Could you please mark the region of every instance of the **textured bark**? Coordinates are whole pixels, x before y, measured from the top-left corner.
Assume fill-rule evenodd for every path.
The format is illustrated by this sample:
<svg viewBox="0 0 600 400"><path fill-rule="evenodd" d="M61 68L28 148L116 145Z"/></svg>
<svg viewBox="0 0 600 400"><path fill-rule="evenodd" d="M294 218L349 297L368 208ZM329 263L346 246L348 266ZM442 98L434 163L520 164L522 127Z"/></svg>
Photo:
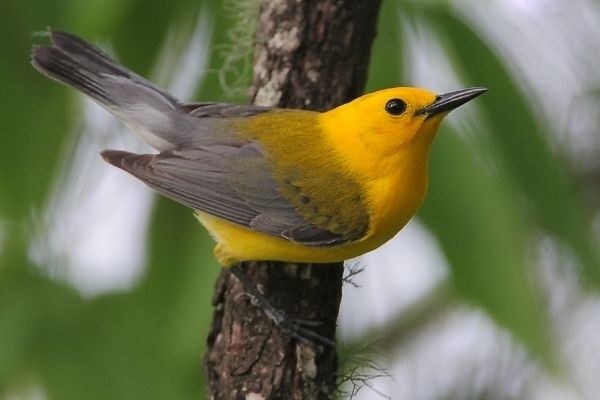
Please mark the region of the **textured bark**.
<svg viewBox="0 0 600 400"><path fill-rule="evenodd" d="M380 0L264 0L262 4L259 29L257 33L258 43L251 97L257 105L275 105L287 108L300 108L318 110L326 110L355 98L363 92L371 46L375 35L375 29Z"/></svg>
<svg viewBox="0 0 600 400"><path fill-rule="evenodd" d="M331 108L359 96L363 90L380 0L263 0L261 8L251 100L261 105L322 110ZM210 399L330 399L335 391L337 363L335 349L299 342L291 338L271 321L262 311L253 305L236 278L224 270L218 279L213 300L215 310L204 362L208 382ZM268 262L248 262L241 267L270 302L294 318L323 322L315 331L334 340L341 293L343 264L315 265Z"/></svg>

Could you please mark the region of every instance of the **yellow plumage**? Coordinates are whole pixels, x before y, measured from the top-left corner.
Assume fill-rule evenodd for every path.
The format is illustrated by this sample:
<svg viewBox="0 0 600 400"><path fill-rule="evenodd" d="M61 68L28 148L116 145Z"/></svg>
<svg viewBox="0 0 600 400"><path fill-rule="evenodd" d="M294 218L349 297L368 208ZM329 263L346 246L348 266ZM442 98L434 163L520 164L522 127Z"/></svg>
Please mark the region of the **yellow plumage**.
<svg viewBox="0 0 600 400"><path fill-rule="evenodd" d="M301 113L296 116L287 115L285 110L279 118L265 113L241 122L241 130L254 140L260 141L272 157L290 165L295 169L313 169L321 175L327 175L329 168L348 176L360 185L357 189L364 193L364 209L368 213L369 229L363 237L357 240L331 247L306 246L233 224L200 211L195 214L218 241L214 254L222 265L228 266L242 260L273 260L320 263L340 261L361 255L380 246L396 234L418 210L427 190L427 176L429 149L444 113L429 118L413 116L414 112L433 103L437 95L422 89L410 88L393 88L372 93L325 113ZM406 102L408 108L403 116L391 116L383 110L386 100L400 98ZM331 204L336 188L324 186L321 201L325 206ZM290 147L290 136L301 138L302 147L296 152L289 152L290 148L299 148L295 144ZM306 124L294 122L294 117L306 120ZM314 157L306 159L306 147ZM285 119L291 120L288 126Z"/></svg>
<svg viewBox="0 0 600 400"><path fill-rule="evenodd" d="M34 67L47 76L80 90L113 113L160 153L139 155L120 151L106 151L101 154L108 162L129 172L162 194L196 210L197 217L217 241L215 254L221 264L227 267L244 260L272 260L319 263L341 261L375 249L396 234L418 210L427 192L429 151L440 122L448 112L484 92L484 88L472 88L440 95L419 88L392 88L371 93L324 113L216 103L198 103L186 104L115 62L94 46L68 33L49 31L53 46L35 46L31 55Z"/></svg>

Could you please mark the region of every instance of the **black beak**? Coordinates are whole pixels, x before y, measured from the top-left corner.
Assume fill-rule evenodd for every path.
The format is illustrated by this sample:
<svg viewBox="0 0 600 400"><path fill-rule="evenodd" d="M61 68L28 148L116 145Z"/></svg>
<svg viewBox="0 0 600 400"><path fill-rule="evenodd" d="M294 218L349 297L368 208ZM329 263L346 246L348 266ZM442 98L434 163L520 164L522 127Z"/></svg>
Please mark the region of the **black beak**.
<svg viewBox="0 0 600 400"><path fill-rule="evenodd" d="M424 115L428 118L434 115L444 112L448 112L462 105L487 91L487 88L479 87L472 87L474 88L469 88L438 95L434 102L420 110L417 111L415 115Z"/></svg>

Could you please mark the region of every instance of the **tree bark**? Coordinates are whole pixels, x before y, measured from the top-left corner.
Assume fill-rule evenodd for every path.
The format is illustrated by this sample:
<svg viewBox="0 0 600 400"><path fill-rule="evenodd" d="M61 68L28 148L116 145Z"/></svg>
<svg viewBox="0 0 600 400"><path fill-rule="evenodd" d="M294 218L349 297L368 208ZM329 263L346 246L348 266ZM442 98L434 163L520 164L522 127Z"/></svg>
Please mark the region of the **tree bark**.
<svg viewBox="0 0 600 400"><path fill-rule="evenodd" d="M261 5L251 100L256 104L281 107L326 110L360 96L364 87L371 46L373 41L380 0L262 0ZM331 399L336 388L337 359L335 349L297 341L291 338L277 326L261 310L254 306L238 280L224 269L217 281L213 301L215 309L204 362L210 399L299 399ZM314 331L334 340L341 295L343 263L323 265L258 262L245 262L242 268L271 304L285 311L291 317L323 323Z"/></svg>

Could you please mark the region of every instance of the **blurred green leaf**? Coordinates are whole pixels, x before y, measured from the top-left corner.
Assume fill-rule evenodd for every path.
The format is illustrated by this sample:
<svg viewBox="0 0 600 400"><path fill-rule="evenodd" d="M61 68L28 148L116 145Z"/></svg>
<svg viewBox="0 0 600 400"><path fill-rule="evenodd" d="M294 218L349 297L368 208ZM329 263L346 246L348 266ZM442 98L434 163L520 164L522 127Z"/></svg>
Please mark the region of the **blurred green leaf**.
<svg viewBox="0 0 600 400"><path fill-rule="evenodd" d="M537 120L523 94L492 46L455 14L451 3L402 2L406 15L424 22L437 33L446 54L467 86L486 86L490 91L476 101L485 116L487 135L481 135L468 145L441 133L432 154L430 195L421 215L435 232L453 268L453 279L460 293L486 308L495 319L527 344L531 350L550 361L552 353L541 305L541 294L536 283L531 281L533 274L528 244L533 242L537 229L543 229L570 245L581 261L587 278L596 285L600 283L598 243L594 242L588 216L577 189L571 180L565 160L550 150L549 136L542 133L547 123ZM480 161L484 159L493 164L492 173Z"/></svg>
<svg viewBox="0 0 600 400"><path fill-rule="evenodd" d="M399 39L401 34L399 23L399 15L400 11L397 3L393 1L383 1L380 12L377 30L377 34L371 52L371 61L369 66L368 77L365 90L366 93L388 87L402 86L401 79L403 75L401 62L402 58L402 47Z"/></svg>
<svg viewBox="0 0 600 400"><path fill-rule="evenodd" d="M476 150L459 139L448 127L444 127L439 134L431 156L430 181L430 193L419 215L436 235L453 271L452 278L459 293L484 308L502 325L506 327L536 353L548 361L553 358L541 303L537 295L537 287L531 279L532 275L525 262L525 253L527 242L527 218L511 194L511 184L496 177L489 176L478 161Z"/></svg>
<svg viewBox="0 0 600 400"><path fill-rule="evenodd" d="M196 0L176 0L167 2L159 0L131 0L131 6L125 9L121 19L115 22L113 39L117 52L120 56L120 62L140 74L147 74L149 68L156 59L157 54L169 29L188 29L190 21L195 22L195 18L200 10L200 2Z"/></svg>
<svg viewBox="0 0 600 400"><path fill-rule="evenodd" d="M116 25L122 26L115 36L117 51L127 63L144 73L155 58L168 29L174 26L189 30L190 22L195 22L200 3L189 0L181 0L174 4L155 1L134 1L105 4L105 8L97 2L84 3L64 0L46 4L23 3L11 1L0 4L3 18L15 20L13 24L1 23L3 52L14 55L0 65L3 88L12 95L0 98L0 105L8 111L2 121L3 144L0 151L0 200L0 215L8 234L4 250L0 255L0 396L17 385L40 384L50 399L165 399L189 399L205 392L200 360L212 310L211 301L213 281L219 272L211 253L212 241L197 222L189 209L164 200L158 201L151 231L151 254L147 273L137 287L125 293L108 294L90 299L83 298L69 285L52 281L40 275L28 259L29 217L32 207L41 208L51 190L54 176L72 140L69 127L73 120L73 92L42 77L29 64L29 52L33 42L45 42L45 38L31 38L30 32L43 30L47 25L76 32L93 41L99 30L113 31Z"/></svg>
<svg viewBox="0 0 600 400"><path fill-rule="evenodd" d="M0 3L0 14L5 21L0 26L0 48L3 54L7 55L0 64L0 82L3 94L0 98L0 106L2 110L0 158L2 165L0 169L0 189L4 192L0 206L0 215L8 216L17 219L30 213L32 206L39 207L52 179L54 168L59 159L64 141L68 134L69 116L65 92L56 85L49 85L46 79L32 69L29 63L29 54L32 42L32 32L43 30L49 23L62 20L60 14L65 4L61 1L36 4L9 0Z"/></svg>
<svg viewBox="0 0 600 400"><path fill-rule="evenodd" d="M427 17L445 40L447 47L456 54L454 62L470 84L486 86L491 90L481 99L495 144L502 157L502 163L520 191L526 195L530 203L522 206L533 206L532 214L539 226L569 245L580 260L587 281L600 288L600 243L594 238L590 225L591 212L581 200L581 193L564 158L550 150L549 143L550 129L547 122L535 117L523 94L524 88L520 88L511 77L503 63L484 40L447 8L427 8Z"/></svg>

